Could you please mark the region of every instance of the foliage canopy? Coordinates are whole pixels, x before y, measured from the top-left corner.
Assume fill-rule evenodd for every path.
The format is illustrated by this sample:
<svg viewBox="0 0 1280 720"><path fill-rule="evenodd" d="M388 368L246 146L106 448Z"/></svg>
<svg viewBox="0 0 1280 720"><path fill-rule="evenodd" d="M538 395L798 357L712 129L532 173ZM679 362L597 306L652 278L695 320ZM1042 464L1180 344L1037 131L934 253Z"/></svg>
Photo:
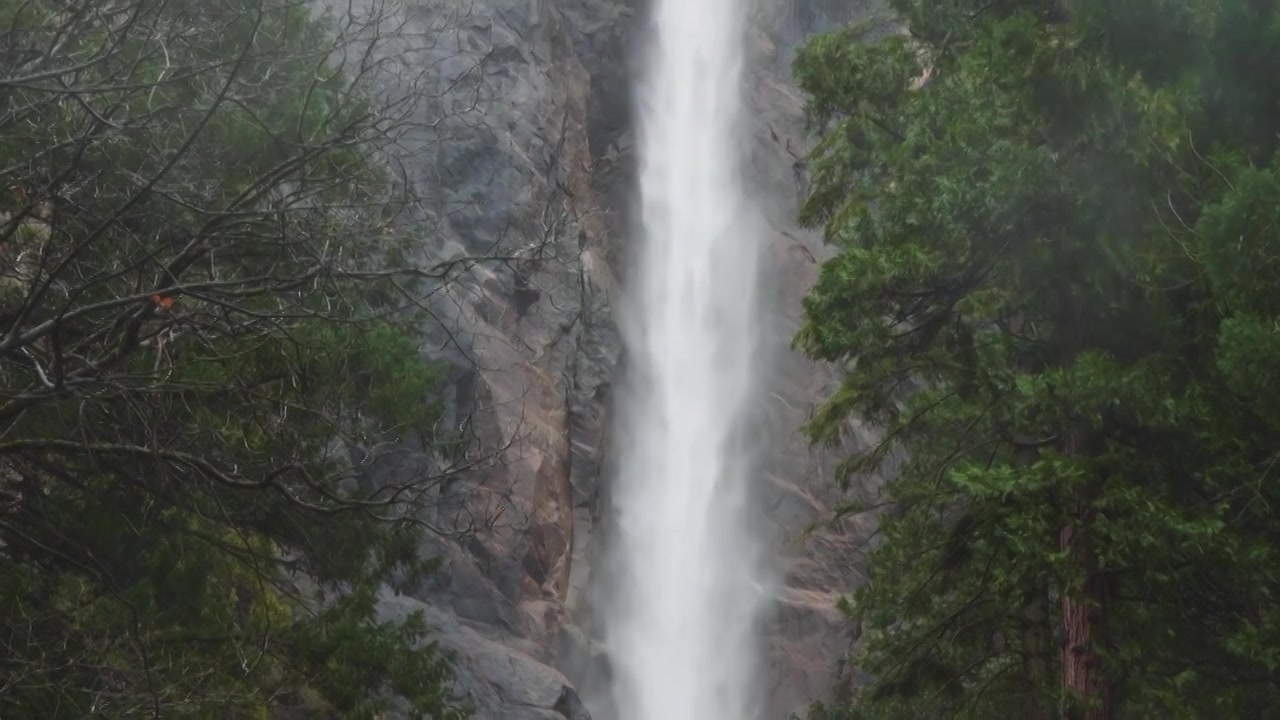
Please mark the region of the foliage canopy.
<svg viewBox="0 0 1280 720"><path fill-rule="evenodd" d="M794 65L822 139L812 153L813 187L801 214L839 250L808 297L798 347L847 368L844 381L809 426L815 441L836 442L853 413L876 419L886 427L885 442L842 465L845 479L873 469L898 449L910 458L893 481L871 560L871 580L849 603L866 635L856 663L874 678L848 704L819 711L832 718L1185 718L1266 716L1278 698L1280 565L1275 552L1277 370L1280 330L1277 156L1280 44L1280 10L1274 2L1140 0L892 2L903 31L868 43L860 26L811 39Z"/></svg>
<svg viewBox="0 0 1280 720"><path fill-rule="evenodd" d="M436 442L438 369L420 359L411 300L424 273L400 269L408 236L396 227L412 200L387 177L383 154L414 121L416 99L379 93L389 22L380 2L338 18L316 16L309 5L285 0L0 0L0 305L0 675L0 714L6 718L157 717L262 717L285 710L350 718L378 717L390 692L405 698L420 717L450 718L447 659L429 640L421 618L385 623L373 614L377 590L391 578L405 584L425 570L417 514L436 477L373 488L361 477L352 455L410 437Z"/></svg>

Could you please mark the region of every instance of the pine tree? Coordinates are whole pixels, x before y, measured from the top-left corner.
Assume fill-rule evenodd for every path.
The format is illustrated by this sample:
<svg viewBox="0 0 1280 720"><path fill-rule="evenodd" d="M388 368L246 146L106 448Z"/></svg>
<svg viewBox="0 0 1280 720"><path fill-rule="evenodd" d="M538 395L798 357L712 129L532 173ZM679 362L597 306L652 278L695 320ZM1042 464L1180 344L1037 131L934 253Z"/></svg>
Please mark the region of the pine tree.
<svg viewBox="0 0 1280 720"><path fill-rule="evenodd" d="M847 368L846 379L811 421L815 441L834 441L855 412L885 425L885 442L843 464L845 479L872 468L899 447L909 458L890 487L869 579L850 605L867 638L858 661L875 679L843 713L864 718L1161 718L1254 717L1277 698L1270 657L1276 567L1269 551L1268 469L1278 450L1258 409L1270 371L1259 367L1275 336L1273 240L1267 180L1275 152L1275 81L1257 73L1278 60L1275 4L1239 2L894 2L906 32L865 44L859 27L812 39L795 66L822 138L812 155L813 187L802 214L839 248L807 299L799 347Z"/></svg>

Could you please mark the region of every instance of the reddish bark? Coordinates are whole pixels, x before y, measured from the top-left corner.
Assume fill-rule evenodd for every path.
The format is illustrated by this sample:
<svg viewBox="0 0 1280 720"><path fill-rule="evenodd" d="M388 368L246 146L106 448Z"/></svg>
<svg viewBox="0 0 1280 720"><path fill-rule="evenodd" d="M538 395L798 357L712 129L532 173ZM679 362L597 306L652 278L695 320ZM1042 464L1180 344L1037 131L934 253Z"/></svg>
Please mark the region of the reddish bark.
<svg viewBox="0 0 1280 720"><path fill-rule="evenodd" d="M1085 535L1076 526L1066 526L1060 532L1060 548L1077 560L1077 567L1082 571L1080 583L1063 594L1061 606L1062 652L1062 686L1066 696L1062 715L1065 720L1110 720L1112 716L1111 695L1109 686L1102 674L1102 664L1098 649L1102 640L1102 626L1105 609L1099 592L1096 562Z"/></svg>

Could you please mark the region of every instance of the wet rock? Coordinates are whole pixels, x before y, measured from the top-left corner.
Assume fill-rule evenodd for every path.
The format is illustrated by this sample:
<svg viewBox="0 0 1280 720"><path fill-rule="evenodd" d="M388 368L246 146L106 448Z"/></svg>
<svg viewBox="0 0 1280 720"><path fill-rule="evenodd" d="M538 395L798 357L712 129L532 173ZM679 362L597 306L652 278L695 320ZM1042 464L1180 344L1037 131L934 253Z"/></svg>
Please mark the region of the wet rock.
<svg viewBox="0 0 1280 720"><path fill-rule="evenodd" d="M547 665L503 643L485 637L434 607L408 597L384 593L377 606L380 620L400 620L420 611L434 631L434 638L444 650L455 654L452 699L460 705L474 708L473 720L590 720L590 716L565 677Z"/></svg>
<svg viewBox="0 0 1280 720"><path fill-rule="evenodd" d="M406 67L435 94L398 159L407 179L424 198L416 223L418 259L427 264L485 254L505 259L465 263L466 271L433 294L426 356L449 363L448 424L471 438L475 469L441 484L431 522L441 531L430 549L441 558L441 571L409 596L385 596L381 608L390 616L421 608L457 659L458 697L474 705L479 720L586 720L588 715L575 686L607 715L598 693L608 682L608 664L598 647L591 588L603 578L609 448L611 401L623 358L616 324L630 250L635 164L630 98L639 11L632 0L408 0L402 19L414 34L400 46ZM847 496L832 482L833 454L810 448L798 431L837 375L789 350L790 339L800 321L800 301L830 250L793 220L805 186L803 102L786 67L804 36L869 14L872 0L756 0L750 48L754 60L745 90L751 102L751 166L769 236L766 250L769 344L774 376L761 409L761 474L768 531L785 551L777 569L782 582L767 637L770 696L764 718L782 718L830 691L839 661L852 640L835 600L861 580L861 548L871 529L864 519L811 528ZM380 465L383 476L429 471L433 458L421 456ZM850 442L870 442L875 429L850 426ZM863 491L873 491L878 478L865 478Z"/></svg>

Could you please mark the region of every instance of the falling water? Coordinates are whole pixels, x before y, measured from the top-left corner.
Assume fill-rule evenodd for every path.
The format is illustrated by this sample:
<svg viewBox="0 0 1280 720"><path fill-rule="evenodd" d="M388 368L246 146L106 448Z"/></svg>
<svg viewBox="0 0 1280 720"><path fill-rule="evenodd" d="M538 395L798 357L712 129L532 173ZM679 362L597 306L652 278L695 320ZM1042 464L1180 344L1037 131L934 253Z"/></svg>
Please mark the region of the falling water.
<svg viewBox="0 0 1280 720"><path fill-rule="evenodd" d="M743 180L745 135L742 131L743 20L746 0L654 0L645 74L638 94L642 247L625 335L632 368L620 408L623 437L615 495L618 530L611 568L620 577L606 612L607 638L615 677L614 704L621 720L749 720L757 714L755 621L762 603L760 557L748 519L750 450L743 437L750 409L763 385L758 368L760 321L756 298L758 244L752 206Z"/></svg>

